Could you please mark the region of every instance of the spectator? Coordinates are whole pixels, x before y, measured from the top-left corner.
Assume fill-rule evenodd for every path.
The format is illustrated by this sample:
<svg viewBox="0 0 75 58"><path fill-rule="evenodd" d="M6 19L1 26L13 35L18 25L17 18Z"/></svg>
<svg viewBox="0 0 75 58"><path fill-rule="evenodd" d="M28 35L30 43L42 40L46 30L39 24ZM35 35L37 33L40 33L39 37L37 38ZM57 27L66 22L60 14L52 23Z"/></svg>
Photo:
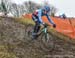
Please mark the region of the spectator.
<svg viewBox="0 0 75 58"><path fill-rule="evenodd" d="M63 12L63 14L58 17L60 17L66 19L66 16Z"/></svg>

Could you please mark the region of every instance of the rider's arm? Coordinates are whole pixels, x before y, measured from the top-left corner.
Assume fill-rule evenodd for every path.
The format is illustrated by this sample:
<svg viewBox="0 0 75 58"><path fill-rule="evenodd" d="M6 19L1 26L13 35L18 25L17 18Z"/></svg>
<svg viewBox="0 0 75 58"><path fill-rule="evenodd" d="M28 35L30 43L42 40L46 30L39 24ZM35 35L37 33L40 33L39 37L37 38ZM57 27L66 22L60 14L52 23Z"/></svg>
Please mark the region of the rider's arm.
<svg viewBox="0 0 75 58"><path fill-rule="evenodd" d="M38 19L40 23L43 23L41 15L42 15L41 9L40 11L39 9L38 15Z"/></svg>
<svg viewBox="0 0 75 58"><path fill-rule="evenodd" d="M48 20L51 24L54 24L54 22L53 22L48 14L46 14L46 16Z"/></svg>

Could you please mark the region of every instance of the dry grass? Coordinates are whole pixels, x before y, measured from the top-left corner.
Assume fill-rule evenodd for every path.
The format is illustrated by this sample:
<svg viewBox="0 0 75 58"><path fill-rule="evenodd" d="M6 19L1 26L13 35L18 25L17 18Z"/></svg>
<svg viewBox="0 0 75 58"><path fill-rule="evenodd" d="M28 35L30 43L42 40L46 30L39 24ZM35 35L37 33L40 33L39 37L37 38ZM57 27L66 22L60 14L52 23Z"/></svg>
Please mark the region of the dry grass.
<svg viewBox="0 0 75 58"><path fill-rule="evenodd" d="M25 18L21 17L23 18L15 18L15 20L25 25L32 24L34 25L34 23L32 19Z"/></svg>

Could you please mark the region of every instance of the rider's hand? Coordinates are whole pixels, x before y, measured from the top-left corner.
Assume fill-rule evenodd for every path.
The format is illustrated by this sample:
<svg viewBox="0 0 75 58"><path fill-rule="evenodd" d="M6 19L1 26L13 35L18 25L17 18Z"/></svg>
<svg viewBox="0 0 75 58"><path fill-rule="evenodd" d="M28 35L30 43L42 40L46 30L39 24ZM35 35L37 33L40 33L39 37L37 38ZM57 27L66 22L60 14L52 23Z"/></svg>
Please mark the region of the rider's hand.
<svg viewBox="0 0 75 58"><path fill-rule="evenodd" d="M53 28L56 28L56 24L53 24Z"/></svg>

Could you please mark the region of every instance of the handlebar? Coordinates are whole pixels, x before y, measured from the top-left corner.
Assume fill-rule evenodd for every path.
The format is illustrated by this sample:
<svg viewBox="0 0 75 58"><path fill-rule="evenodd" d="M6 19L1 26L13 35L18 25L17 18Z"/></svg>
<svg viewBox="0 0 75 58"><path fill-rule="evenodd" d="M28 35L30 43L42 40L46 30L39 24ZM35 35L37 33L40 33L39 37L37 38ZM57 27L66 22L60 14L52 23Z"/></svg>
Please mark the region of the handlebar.
<svg viewBox="0 0 75 58"><path fill-rule="evenodd" d="M46 27L51 26L49 24L45 23L44 25L45 29Z"/></svg>
<svg viewBox="0 0 75 58"><path fill-rule="evenodd" d="M52 26L47 23L44 24L43 24L46 29L48 26ZM53 24L53 28L56 28L56 24Z"/></svg>

